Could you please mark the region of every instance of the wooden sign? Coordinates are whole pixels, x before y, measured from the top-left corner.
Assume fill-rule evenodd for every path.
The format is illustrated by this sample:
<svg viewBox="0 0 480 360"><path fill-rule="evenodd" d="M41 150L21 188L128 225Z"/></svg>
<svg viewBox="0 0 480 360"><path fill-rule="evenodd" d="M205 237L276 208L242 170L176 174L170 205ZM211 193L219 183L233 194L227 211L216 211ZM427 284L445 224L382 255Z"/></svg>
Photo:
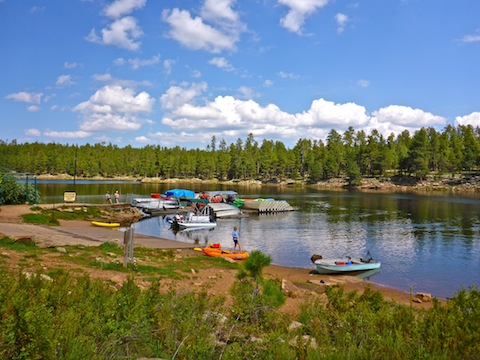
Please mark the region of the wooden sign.
<svg viewBox="0 0 480 360"><path fill-rule="evenodd" d="M76 200L76 192L74 191L65 191L64 194L64 202L68 203L71 202L75 202Z"/></svg>

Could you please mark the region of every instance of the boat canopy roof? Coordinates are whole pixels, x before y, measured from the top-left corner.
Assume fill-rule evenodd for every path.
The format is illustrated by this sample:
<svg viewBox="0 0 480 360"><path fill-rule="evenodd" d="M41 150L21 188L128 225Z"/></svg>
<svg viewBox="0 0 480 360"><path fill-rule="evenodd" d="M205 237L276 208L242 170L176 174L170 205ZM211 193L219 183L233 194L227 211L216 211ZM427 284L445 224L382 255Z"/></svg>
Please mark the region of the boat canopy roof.
<svg viewBox="0 0 480 360"><path fill-rule="evenodd" d="M169 190L164 194L168 197L172 196L177 198L181 197L194 198L195 196L195 192L190 190L182 189L173 189Z"/></svg>

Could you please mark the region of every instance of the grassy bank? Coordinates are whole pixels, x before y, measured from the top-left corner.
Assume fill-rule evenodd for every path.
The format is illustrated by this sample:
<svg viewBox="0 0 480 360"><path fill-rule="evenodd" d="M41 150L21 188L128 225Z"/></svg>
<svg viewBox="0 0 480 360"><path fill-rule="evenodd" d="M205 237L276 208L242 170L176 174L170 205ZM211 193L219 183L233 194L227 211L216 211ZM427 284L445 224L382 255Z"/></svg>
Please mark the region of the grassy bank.
<svg viewBox="0 0 480 360"><path fill-rule="evenodd" d="M263 256L252 256L253 262L231 264L214 258L178 256L173 250L135 249L136 262L125 269L119 260L123 250L109 242L99 247L74 247L38 249L33 243L20 243L4 237L0 242L0 357L7 359L101 359L112 358L136 359L141 357L172 359L475 359L480 351L480 292L475 288L460 291L444 305L436 301L430 309L418 309L385 300L380 292L368 288L362 295L345 292L342 287L326 287L324 295L304 301L296 315L279 310L285 299L278 281L263 279L261 269L267 262ZM227 270L236 272L238 276L227 292L208 295L205 288L192 286L181 291L164 285L168 282L180 281L193 272L199 275L206 268L215 268L218 275ZM119 276L126 279L120 284L112 279ZM45 267L45 259L51 259L50 265ZM15 256L18 262L13 266L11 260Z"/></svg>

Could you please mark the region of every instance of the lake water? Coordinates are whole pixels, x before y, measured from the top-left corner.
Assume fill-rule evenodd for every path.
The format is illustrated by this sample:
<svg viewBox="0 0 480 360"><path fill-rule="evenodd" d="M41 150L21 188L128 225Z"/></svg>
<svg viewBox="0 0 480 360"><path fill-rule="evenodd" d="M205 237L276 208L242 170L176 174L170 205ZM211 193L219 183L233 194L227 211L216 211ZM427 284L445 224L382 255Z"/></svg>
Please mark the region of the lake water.
<svg viewBox="0 0 480 360"><path fill-rule="evenodd" d="M162 193L171 188L185 188L196 191L221 190L235 190L243 197L268 197L287 201L298 210L292 212L266 215L251 214L247 217L232 219L218 219L216 229L186 232L174 232L163 217L150 218L134 224L135 232L203 246L212 243L220 243L227 248L232 246L231 233L233 226L239 226L241 246L248 251L259 250L272 257L272 263L283 266L314 269L310 259L312 254L321 254L324 258L352 256L365 256L369 250L373 257L382 262L381 272L371 277L371 281L403 290L429 292L440 298L450 297L463 286L480 285L480 195L474 194L457 196L447 195L419 195L413 194L315 191L311 189L267 186L263 187L245 187L192 184L147 184L111 181L97 182L77 180L75 186L78 202L102 203L105 192L119 190L122 195L121 200L126 202L128 193L147 195L153 192ZM72 181L38 181L37 186L42 196L41 203L61 203L64 191L73 189Z"/></svg>

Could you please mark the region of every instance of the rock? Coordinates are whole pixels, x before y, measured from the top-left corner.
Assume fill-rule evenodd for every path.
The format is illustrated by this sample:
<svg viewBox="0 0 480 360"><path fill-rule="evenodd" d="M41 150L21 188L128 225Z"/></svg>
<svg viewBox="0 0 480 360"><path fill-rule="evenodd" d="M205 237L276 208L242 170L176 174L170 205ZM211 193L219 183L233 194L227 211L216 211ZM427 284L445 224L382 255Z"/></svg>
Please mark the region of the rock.
<svg viewBox="0 0 480 360"><path fill-rule="evenodd" d="M419 299L423 302L428 302L432 301L432 295L429 293L417 292L415 296L415 297Z"/></svg>
<svg viewBox="0 0 480 360"><path fill-rule="evenodd" d="M192 268L191 267L191 272L194 276L196 273L196 271Z"/></svg>
<svg viewBox="0 0 480 360"><path fill-rule="evenodd" d="M299 290L297 286L285 279L282 279L281 288L282 292L289 297L295 298L299 296Z"/></svg>
<svg viewBox="0 0 480 360"><path fill-rule="evenodd" d="M422 300L416 297L414 297L413 299L412 297L412 302L418 303L422 303Z"/></svg>
<svg viewBox="0 0 480 360"><path fill-rule="evenodd" d="M56 250L61 253L67 253L67 252L66 248L62 247L57 247Z"/></svg>
<svg viewBox="0 0 480 360"><path fill-rule="evenodd" d="M35 241L33 236L17 236L19 237L15 237L15 242L21 243L24 244L33 244Z"/></svg>
<svg viewBox="0 0 480 360"><path fill-rule="evenodd" d="M291 331L293 331L299 328L303 327L303 324L297 321L293 321L289 326L288 329L289 333Z"/></svg>

